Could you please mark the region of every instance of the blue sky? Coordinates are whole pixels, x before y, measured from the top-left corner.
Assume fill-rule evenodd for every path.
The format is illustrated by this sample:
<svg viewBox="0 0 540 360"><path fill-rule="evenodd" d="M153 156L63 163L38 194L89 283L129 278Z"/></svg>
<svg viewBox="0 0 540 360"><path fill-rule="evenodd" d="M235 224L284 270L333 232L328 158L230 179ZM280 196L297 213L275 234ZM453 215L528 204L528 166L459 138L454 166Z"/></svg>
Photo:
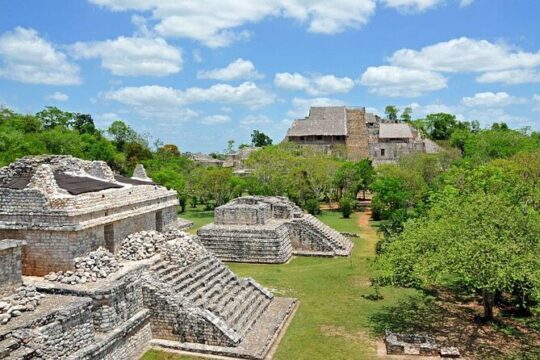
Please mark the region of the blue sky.
<svg viewBox="0 0 540 360"><path fill-rule="evenodd" d="M283 138L292 119L305 117L310 105L334 105L365 106L368 110L381 113L386 105L412 106L415 118L433 112L450 112L465 120L478 120L485 125L495 121L505 121L516 129L527 126L540 131L540 26L537 21L540 10L540 0L263 0L257 1L229 0L17 0L0 2L0 103L19 112L35 112L50 104L66 110L92 114L99 127L104 128L118 118L153 138L178 145L182 151L221 151L229 138L238 144L248 142L253 129L263 130L277 142Z"/></svg>

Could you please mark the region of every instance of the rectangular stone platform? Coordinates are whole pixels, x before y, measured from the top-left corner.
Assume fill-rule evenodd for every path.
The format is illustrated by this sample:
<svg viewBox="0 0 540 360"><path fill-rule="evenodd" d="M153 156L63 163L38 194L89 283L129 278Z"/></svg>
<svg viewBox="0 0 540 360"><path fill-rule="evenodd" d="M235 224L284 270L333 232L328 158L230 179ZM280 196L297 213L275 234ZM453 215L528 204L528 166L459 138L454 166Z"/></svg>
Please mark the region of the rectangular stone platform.
<svg viewBox="0 0 540 360"><path fill-rule="evenodd" d="M289 298L274 298L266 310L247 333L244 339L238 346L234 347L213 346L209 345L190 343L184 343L172 341L155 339L151 341L151 347L165 351L170 350L174 350L199 354L206 354L240 359L261 360L268 359L266 358L273 346L277 345L279 339L281 334L288 325L288 321L294 314L298 305L298 300Z"/></svg>

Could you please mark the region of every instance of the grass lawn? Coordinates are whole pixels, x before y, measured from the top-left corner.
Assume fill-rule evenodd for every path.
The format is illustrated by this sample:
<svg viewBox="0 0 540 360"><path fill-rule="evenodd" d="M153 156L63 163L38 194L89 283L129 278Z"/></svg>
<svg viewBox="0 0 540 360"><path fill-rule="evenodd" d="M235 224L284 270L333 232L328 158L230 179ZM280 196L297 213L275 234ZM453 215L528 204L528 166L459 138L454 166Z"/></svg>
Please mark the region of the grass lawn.
<svg viewBox="0 0 540 360"><path fill-rule="evenodd" d="M230 268L241 276L251 276L270 289L278 296L295 297L299 299L301 304L275 355L275 359L307 359L312 360L325 359L371 359L375 357L375 350L373 338L369 331L370 317L385 306L396 304L398 300L414 293L411 289L382 288L383 301L373 301L365 299L361 296L371 293L369 263L373 259L377 235L373 230L360 232L358 223L362 221L367 222L366 214L355 213L348 219L343 219L340 213L335 211L324 211L319 218L338 231L354 233L360 233L360 238L354 238L355 246L351 258L327 258L299 257L284 265L268 265L229 263ZM181 216L196 222L196 227L212 221L206 211L189 211ZM151 351L144 356L145 360L184 359L190 358Z"/></svg>
<svg viewBox="0 0 540 360"><path fill-rule="evenodd" d="M195 234L198 229L203 226L209 223L213 222L214 214L213 210L205 210L204 206L200 205L195 208L187 207L185 213L180 213L179 216L187 220L193 221L194 225L191 229L188 230L189 233Z"/></svg>

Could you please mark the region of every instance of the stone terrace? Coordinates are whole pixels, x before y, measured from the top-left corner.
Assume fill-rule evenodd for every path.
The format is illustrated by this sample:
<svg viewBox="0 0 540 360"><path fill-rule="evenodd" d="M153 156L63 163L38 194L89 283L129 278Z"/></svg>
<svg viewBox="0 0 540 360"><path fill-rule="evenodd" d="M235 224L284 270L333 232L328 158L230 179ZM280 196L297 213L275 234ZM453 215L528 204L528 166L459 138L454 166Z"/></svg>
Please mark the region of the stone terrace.
<svg viewBox="0 0 540 360"><path fill-rule="evenodd" d="M198 234L203 244L220 258L225 261L268 263L286 263L293 254L317 256L345 256L349 255L353 245L347 238L310 215L304 214L302 210L286 198L279 197L247 196L238 198L223 206L216 208L215 213L215 223L207 225L198 230Z"/></svg>

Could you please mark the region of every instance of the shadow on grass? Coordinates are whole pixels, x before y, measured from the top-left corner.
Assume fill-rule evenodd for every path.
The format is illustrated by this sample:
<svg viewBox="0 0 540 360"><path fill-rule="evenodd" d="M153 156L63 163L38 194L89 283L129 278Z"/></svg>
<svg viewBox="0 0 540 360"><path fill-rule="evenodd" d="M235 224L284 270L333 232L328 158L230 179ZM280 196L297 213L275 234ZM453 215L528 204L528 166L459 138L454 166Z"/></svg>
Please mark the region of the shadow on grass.
<svg viewBox="0 0 540 360"><path fill-rule="evenodd" d="M413 333L434 336L441 345L458 347L463 355L481 359L540 359L540 337L536 329L526 327L508 318L500 318L492 324L483 324L474 320L478 312L478 308L471 304L467 305L446 297L442 299L430 295L423 294L408 297L399 301L396 305L384 307L369 318L370 328L374 335L381 336L385 330L402 333Z"/></svg>

